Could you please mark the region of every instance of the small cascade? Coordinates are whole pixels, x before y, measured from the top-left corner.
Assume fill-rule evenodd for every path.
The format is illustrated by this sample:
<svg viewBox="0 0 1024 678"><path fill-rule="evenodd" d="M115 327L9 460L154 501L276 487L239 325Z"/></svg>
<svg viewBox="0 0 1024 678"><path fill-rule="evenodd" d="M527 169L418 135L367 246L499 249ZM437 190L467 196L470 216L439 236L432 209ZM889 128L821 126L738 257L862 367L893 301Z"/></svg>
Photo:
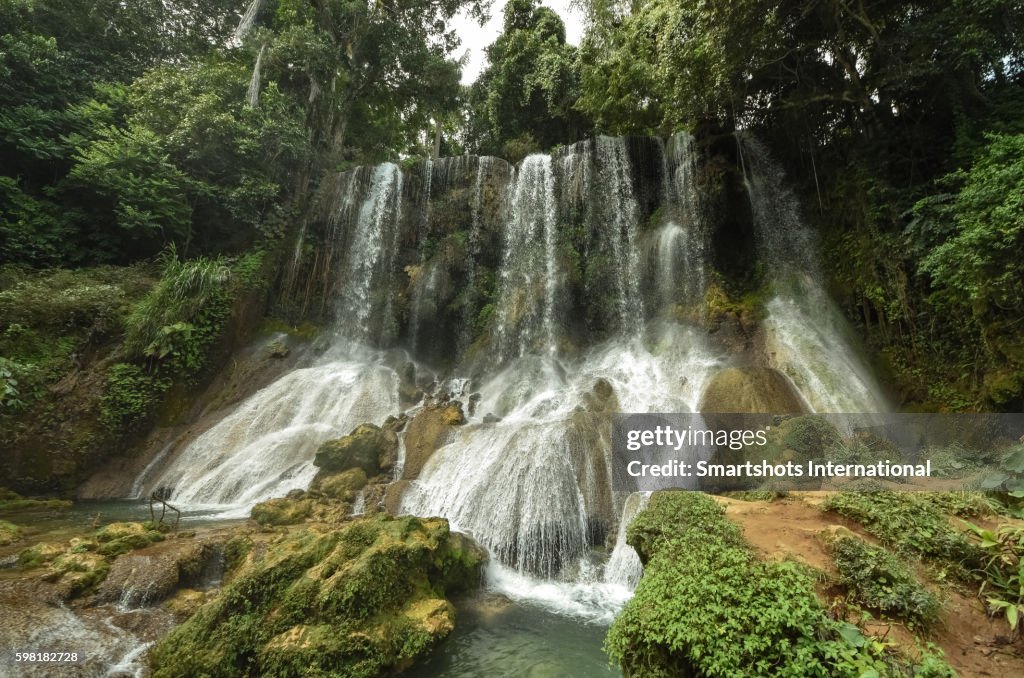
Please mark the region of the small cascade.
<svg viewBox="0 0 1024 678"><path fill-rule="evenodd" d="M626 541L627 531L634 518L646 507L650 494L645 492L631 493L626 499L620 520L615 544L611 555L605 565L603 578L605 582L623 586L631 590L635 588L643 573L643 566L637 553Z"/></svg>
<svg viewBox="0 0 1024 678"><path fill-rule="evenodd" d="M465 356L471 340L478 307L479 293L477 275L482 252L482 231L485 217L483 213L485 188L489 181L493 181L499 176L505 179L510 173L508 164L502 159L483 155L478 160L471 205L471 224L468 239L468 250L467 285L462 315L462 326L459 333L458 356Z"/></svg>
<svg viewBox="0 0 1024 678"><path fill-rule="evenodd" d="M499 276L500 288L497 311L496 341L500 357L507 359L520 357L532 352L553 357L557 352L557 340L555 318L561 279L555 251L557 218L552 161L548 155L531 155L524 160L513 181L511 192L510 217L507 223L504 256Z"/></svg>
<svg viewBox="0 0 1024 678"><path fill-rule="evenodd" d="M312 463L316 450L323 441L344 436L362 422L380 422L398 407L398 376L394 371L362 356L336 357L317 366L295 370L253 395L181 451L149 489L166 488L170 491L168 501L177 506L208 506L243 515L257 502L308 487L317 470Z"/></svg>
<svg viewBox="0 0 1024 678"><path fill-rule="evenodd" d="M232 43L239 44L247 36L252 29L263 4L263 0L252 0L248 6L241 19L232 36Z"/></svg>
<svg viewBox="0 0 1024 678"><path fill-rule="evenodd" d="M640 288L640 257L637 245L639 226L639 207L636 200L631 165L625 139L602 136L595 140L597 171L592 175L591 180L588 222L594 238L608 249L611 257L609 264L613 269L612 281L615 291L615 302L619 327L623 331L639 331L643 324L644 306Z"/></svg>
<svg viewBox="0 0 1024 678"><path fill-rule="evenodd" d="M696 178L698 160L692 135L681 133L672 137L662 152L663 198L670 219L660 228L655 253L656 271L655 285L662 307L678 303L689 305L699 304L703 299L706 283L707 238Z"/></svg>
<svg viewBox="0 0 1024 678"><path fill-rule="evenodd" d="M403 175L398 166L392 163L384 163L374 169L366 195L359 209L355 224L347 224L352 230L342 278L342 288L338 301L338 317L340 330L351 339L368 344L384 340L393 320L392 305L392 279L401 213Z"/></svg>
<svg viewBox="0 0 1024 678"><path fill-rule="evenodd" d="M816 412L874 413L889 411L887 400L870 371L856 354L848 327L835 304L824 291L817 253L817 245L811 231L801 222L797 198L785 184L783 172L770 158L765 148L756 140L744 137L741 141L746 170L745 176L758 240L759 256L771 273L775 296L765 305L769 363L787 375Z"/></svg>
<svg viewBox="0 0 1024 678"><path fill-rule="evenodd" d="M267 49L267 45L263 45L260 49L254 67L247 93L246 103L248 107L255 108L258 106L261 83L261 69L265 53Z"/></svg>

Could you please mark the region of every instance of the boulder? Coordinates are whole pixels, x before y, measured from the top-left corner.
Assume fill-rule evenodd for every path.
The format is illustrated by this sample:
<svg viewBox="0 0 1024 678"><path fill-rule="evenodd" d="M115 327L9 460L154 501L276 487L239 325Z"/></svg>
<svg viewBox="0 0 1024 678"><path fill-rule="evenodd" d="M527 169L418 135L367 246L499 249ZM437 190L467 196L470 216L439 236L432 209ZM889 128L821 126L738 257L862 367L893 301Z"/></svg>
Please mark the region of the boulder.
<svg viewBox="0 0 1024 678"><path fill-rule="evenodd" d="M264 526L283 525L290 525L300 523L310 516L313 506L313 500L305 499L276 498L255 504L250 514L253 520Z"/></svg>
<svg viewBox="0 0 1024 678"><path fill-rule="evenodd" d="M19 527L7 521L0 520L0 546L6 546L18 540L21 536L21 532Z"/></svg>
<svg viewBox="0 0 1024 678"><path fill-rule="evenodd" d="M360 468L354 468L318 480L317 487L322 494L329 498L350 502L354 501L357 492L365 487L367 483L366 473Z"/></svg>
<svg viewBox="0 0 1024 678"><path fill-rule="evenodd" d="M189 539L174 539L164 543L124 555L115 560L106 578L100 586L97 597L100 602L118 602L127 607L143 606L161 601L171 595L180 585L193 582L213 555L215 550L206 543Z"/></svg>
<svg viewBox="0 0 1024 678"><path fill-rule="evenodd" d="M457 402L444 405L428 405L421 409L407 426L405 436L405 461L403 469L402 479L409 480L417 478L430 457L441 447L449 441L453 427L463 424L465 420L461 407Z"/></svg>
<svg viewBox="0 0 1024 678"><path fill-rule="evenodd" d="M295 529L258 551L250 551L236 570L230 584L152 648L149 659L154 678L188 675L235 675L237 657L245 657L248 675L390 675L406 668L432 650L454 628L455 612L445 596L479 586L486 553L469 539L452 533L444 519L394 518L382 514L333 526L306 526Z"/></svg>
<svg viewBox="0 0 1024 678"><path fill-rule="evenodd" d="M376 476L382 471L392 468L397 458L398 442L396 434L372 424L362 424L345 437L323 443L316 453L314 464L326 472L338 472L358 467L362 469L368 477Z"/></svg>
<svg viewBox="0 0 1024 678"><path fill-rule="evenodd" d="M805 413L807 409L800 396L787 378L779 371L771 368L761 367L733 368L720 370L706 386L699 405L700 413L763 413L772 414Z"/></svg>

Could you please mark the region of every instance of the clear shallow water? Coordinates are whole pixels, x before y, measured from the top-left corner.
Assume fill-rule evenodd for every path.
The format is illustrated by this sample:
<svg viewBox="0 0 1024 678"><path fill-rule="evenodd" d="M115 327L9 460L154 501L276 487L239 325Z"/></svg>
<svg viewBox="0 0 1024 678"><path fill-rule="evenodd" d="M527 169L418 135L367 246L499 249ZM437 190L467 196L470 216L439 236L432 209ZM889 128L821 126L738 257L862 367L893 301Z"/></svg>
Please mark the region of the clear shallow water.
<svg viewBox="0 0 1024 678"><path fill-rule="evenodd" d="M492 594L484 594L480 597L458 604L456 626L450 637L424 662L403 675L413 678L468 678L510 676L526 678L584 678L622 675L617 667L610 666L602 647L608 624L557 613L535 604L509 601Z"/></svg>

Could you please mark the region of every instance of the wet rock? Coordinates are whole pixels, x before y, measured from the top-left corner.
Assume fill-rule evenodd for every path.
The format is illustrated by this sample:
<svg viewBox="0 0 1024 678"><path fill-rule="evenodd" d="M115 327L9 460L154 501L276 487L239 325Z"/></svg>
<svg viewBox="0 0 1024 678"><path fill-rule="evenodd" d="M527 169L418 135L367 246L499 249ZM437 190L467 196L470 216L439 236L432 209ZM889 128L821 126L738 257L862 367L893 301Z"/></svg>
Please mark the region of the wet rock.
<svg viewBox="0 0 1024 678"><path fill-rule="evenodd" d="M235 657L246 657L250 675L386 675L408 667L450 633L455 621L453 608L443 596L478 587L486 554L468 538L451 533L444 519L391 518L384 515L352 521L336 527L303 527L245 556L231 583L155 646L149 656L155 678L188 675L235 675Z"/></svg>
<svg viewBox="0 0 1024 678"><path fill-rule="evenodd" d="M129 551L146 547L165 538L162 533L152 528L151 524L146 524L134 522L121 522L110 524L100 529L95 536L99 544L97 552L104 556L115 557Z"/></svg>
<svg viewBox="0 0 1024 678"><path fill-rule="evenodd" d="M609 381L603 378L599 378L595 383L591 391L584 394L582 399L585 405L586 410L596 413L605 414L613 413L619 411L619 403L615 396L613 387Z"/></svg>
<svg viewBox="0 0 1024 678"><path fill-rule="evenodd" d="M167 542L119 557L110 568L110 572L100 586L97 596L99 602L118 602L125 607L136 607L149 605L160 601L172 594L180 584L195 580L213 553L212 545L189 539L175 539Z"/></svg>
<svg viewBox="0 0 1024 678"><path fill-rule="evenodd" d="M390 469L397 459L398 441L396 434L372 424L364 424L359 426L348 435L340 439L323 443L316 453L314 464L326 472L337 472L359 467L370 477L378 475L382 470Z"/></svg>
<svg viewBox="0 0 1024 678"><path fill-rule="evenodd" d="M290 354L290 350L284 342L280 341L275 341L268 346L268 353L269 357L275 359L284 359Z"/></svg>
<svg viewBox="0 0 1024 678"><path fill-rule="evenodd" d="M502 422L502 418L491 413L487 413L482 419L483 423L488 424Z"/></svg>
<svg viewBox="0 0 1024 678"><path fill-rule="evenodd" d="M409 480L417 478L426 463L437 450L449 441L453 427L463 424L465 419L460 406L456 403L441 405L429 405L421 409L408 425L405 435L405 460L402 478Z"/></svg>
<svg viewBox="0 0 1024 678"><path fill-rule="evenodd" d="M401 505L402 495L411 481L407 480L398 480L389 484L385 492L384 501L384 508L387 513L396 516L401 513Z"/></svg>

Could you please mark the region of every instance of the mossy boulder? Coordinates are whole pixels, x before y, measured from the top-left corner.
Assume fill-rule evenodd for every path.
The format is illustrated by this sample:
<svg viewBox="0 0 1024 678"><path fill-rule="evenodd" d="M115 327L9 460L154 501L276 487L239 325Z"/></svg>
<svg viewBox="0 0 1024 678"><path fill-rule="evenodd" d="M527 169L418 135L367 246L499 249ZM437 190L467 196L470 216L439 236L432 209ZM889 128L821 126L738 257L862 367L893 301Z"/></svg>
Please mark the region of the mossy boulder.
<svg viewBox="0 0 1024 678"><path fill-rule="evenodd" d="M368 480L365 471L361 468L353 468L318 480L316 487L323 495L329 498L350 502L354 500L357 493L367 485Z"/></svg>
<svg viewBox="0 0 1024 678"><path fill-rule="evenodd" d="M394 433L372 424L361 424L345 437L323 443L316 453L314 464L325 472L339 472L354 468L361 468L369 478L392 468L397 458L398 440Z"/></svg>
<svg viewBox="0 0 1024 678"><path fill-rule="evenodd" d="M308 499L273 498L255 505L251 511L251 517L257 522L264 526L281 525L291 525L300 523L310 516L313 506L313 501Z"/></svg>
<svg viewBox="0 0 1024 678"><path fill-rule="evenodd" d="M0 520L0 546L5 546L13 543L19 539L21 535L20 528L12 523L6 521Z"/></svg>
<svg viewBox="0 0 1024 678"><path fill-rule="evenodd" d="M417 478L430 457L441 447L449 441L454 427L465 423L465 418L460 405L456 403L442 404L431 404L421 409L407 426L405 436L405 460L402 478L408 480Z"/></svg>
<svg viewBox="0 0 1024 678"><path fill-rule="evenodd" d="M478 586L486 553L467 538L451 533L446 520L378 515L336 527L314 526L294 529L264 547L247 552L228 586L154 647L149 656L154 677L189 675L231 676L300 675L367 677L401 671L434 647L454 627L454 610L444 596Z"/></svg>
<svg viewBox="0 0 1024 678"><path fill-rule="evenodd" d="M147 524L135 522L119 522L110 524L100 529L96 534L96 540L100 543L96 550L99 554L110 557L114 557L133 550L144 548L165 538L161 532L153 528L151 524Z"/></svg>
<svg viewBox="0 0 1024 678"><path fill-rule="evenodd" d="M24 568L29 568L38 567L52 561L64 553L66 549L64 545L56 542L40 542L19 552L17 561L19 565Z"/></svg>
<svg viewBox="0 0 1024 678"><path fill-rule="evenodd" d="M53 560L47 578L53 580L57 580L63 596L67 598L83 593L100 584L106 577L110 569L109 561L100 555L92 553L84 553L66 552Z"/></svg>

